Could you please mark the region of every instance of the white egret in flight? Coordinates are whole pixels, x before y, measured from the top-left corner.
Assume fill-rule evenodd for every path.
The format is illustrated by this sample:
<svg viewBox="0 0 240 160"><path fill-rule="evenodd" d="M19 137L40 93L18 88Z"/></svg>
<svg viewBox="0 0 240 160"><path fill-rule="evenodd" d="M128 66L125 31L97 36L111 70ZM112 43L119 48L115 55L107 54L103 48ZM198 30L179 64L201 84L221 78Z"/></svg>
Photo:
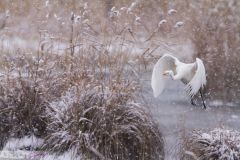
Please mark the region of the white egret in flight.
<svg viewBox="0 0 240 160"><path fill-rule="evenodd" d="M166 85L166 83L169 79L168 76L169 76L174 80L181 80L186 86L186 90L191 99L191 102L194 106L193 98L199 91L203 102L203 105L206 110L206 107L203 96L202 92L204 87L206 84L206 77L205 68L203 63L201 59L197 58L195 62L193 63L185 63L181 62L175 57L171 55L167 54L164 54L158 61L155 65L153 69L152 76L151 85L153 90L154 96L155 97L159 96L163 91Z"/></svg>

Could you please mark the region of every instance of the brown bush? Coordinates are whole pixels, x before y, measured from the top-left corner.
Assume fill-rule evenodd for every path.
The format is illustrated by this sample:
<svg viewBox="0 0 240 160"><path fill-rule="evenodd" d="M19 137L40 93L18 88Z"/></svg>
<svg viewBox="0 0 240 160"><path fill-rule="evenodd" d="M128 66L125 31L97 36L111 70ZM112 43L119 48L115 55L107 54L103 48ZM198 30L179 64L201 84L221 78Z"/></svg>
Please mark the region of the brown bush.
<svg viewBox="0 0 240 160"><path fill-rule="evenodd" d="M9 138L21 138L27 135L33 135L39 137L44 137L46 134L46 129L48 120L46 116L46 108L50 99L48 96L46 87L50 84L45 79L49 72L47 69L44 74L40 68L43 65L39 63L39 61L34 61L34 57L30 57L24 54L20 54L13 57L9 55L1 57L2 59L1 63L4 67L2 71L5 73L1 76L0 95L1 93L0 100L0 131L1 129L0 138L1 143L0 147L4 147L3 146ZM40 75L42 76L40 79ZM52 98L54 97L52 94Z"/></svg>

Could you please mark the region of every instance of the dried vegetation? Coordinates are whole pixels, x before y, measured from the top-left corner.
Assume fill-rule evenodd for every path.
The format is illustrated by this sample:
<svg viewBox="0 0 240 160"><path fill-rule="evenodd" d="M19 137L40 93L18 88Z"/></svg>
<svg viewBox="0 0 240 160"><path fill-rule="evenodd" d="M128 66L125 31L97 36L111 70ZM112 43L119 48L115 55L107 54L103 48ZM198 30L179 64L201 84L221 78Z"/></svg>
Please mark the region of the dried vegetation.
<svg viewBox="0 0 240 160"><path fill-rule="evenodd" d="M203 160L207 159L216 160L238 160L240 156L240 150L239 146L240 142L239 136L240 138L240 134L238 131L217 128L209 132L206 132L198 130L199 131L194 131L185 139L182 154L182 160Z"/></svg>

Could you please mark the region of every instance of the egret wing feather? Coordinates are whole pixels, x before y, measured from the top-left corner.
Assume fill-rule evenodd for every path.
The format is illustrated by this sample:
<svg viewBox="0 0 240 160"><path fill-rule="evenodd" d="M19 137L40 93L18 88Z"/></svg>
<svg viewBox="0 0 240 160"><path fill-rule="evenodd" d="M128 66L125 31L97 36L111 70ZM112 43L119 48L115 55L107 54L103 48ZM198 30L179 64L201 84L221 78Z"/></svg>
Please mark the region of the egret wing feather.
<svg viewBox="0 0 240 160"><path fill-rule="evenodd" d="M173 56L166 54L162 56L155 65L153 69L152 75L151 84L153 90L154 96L155 97L159 96L163 91L165 87L166 83L169 78L168 77L163 75L164 71L169 70L173 70L171 71L176 72L176 61L178 61L178 59Z"/></svg>
<svg viewBox="0 0 240 160"><path fill-rule="evenodd" d="M187 85L187 90L190 96L192 96L196 94L197 94L197 93L201 87L202 89L206 84L206 77L205 68L203 63L201 59L197 58L196 59L196 67L195 74L192 79Z"/></svg>

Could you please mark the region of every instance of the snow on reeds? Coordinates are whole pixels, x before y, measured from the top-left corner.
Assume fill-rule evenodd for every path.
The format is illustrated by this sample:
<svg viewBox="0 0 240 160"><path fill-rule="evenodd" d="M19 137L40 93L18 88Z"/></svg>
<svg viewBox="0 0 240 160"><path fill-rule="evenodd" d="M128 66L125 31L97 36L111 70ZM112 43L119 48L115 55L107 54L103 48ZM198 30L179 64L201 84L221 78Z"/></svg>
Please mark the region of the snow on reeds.
<svg viewBox="0 0 240 160"><path fill-rule="evenodd" d="M216 128L211 131L207 132L199 130L197 131L193 131L184 141L184 146L182 159L199 160L211 159L212 160L238 160L240 156L240 132L235 130L231 130L219 128Z"/></svg>

